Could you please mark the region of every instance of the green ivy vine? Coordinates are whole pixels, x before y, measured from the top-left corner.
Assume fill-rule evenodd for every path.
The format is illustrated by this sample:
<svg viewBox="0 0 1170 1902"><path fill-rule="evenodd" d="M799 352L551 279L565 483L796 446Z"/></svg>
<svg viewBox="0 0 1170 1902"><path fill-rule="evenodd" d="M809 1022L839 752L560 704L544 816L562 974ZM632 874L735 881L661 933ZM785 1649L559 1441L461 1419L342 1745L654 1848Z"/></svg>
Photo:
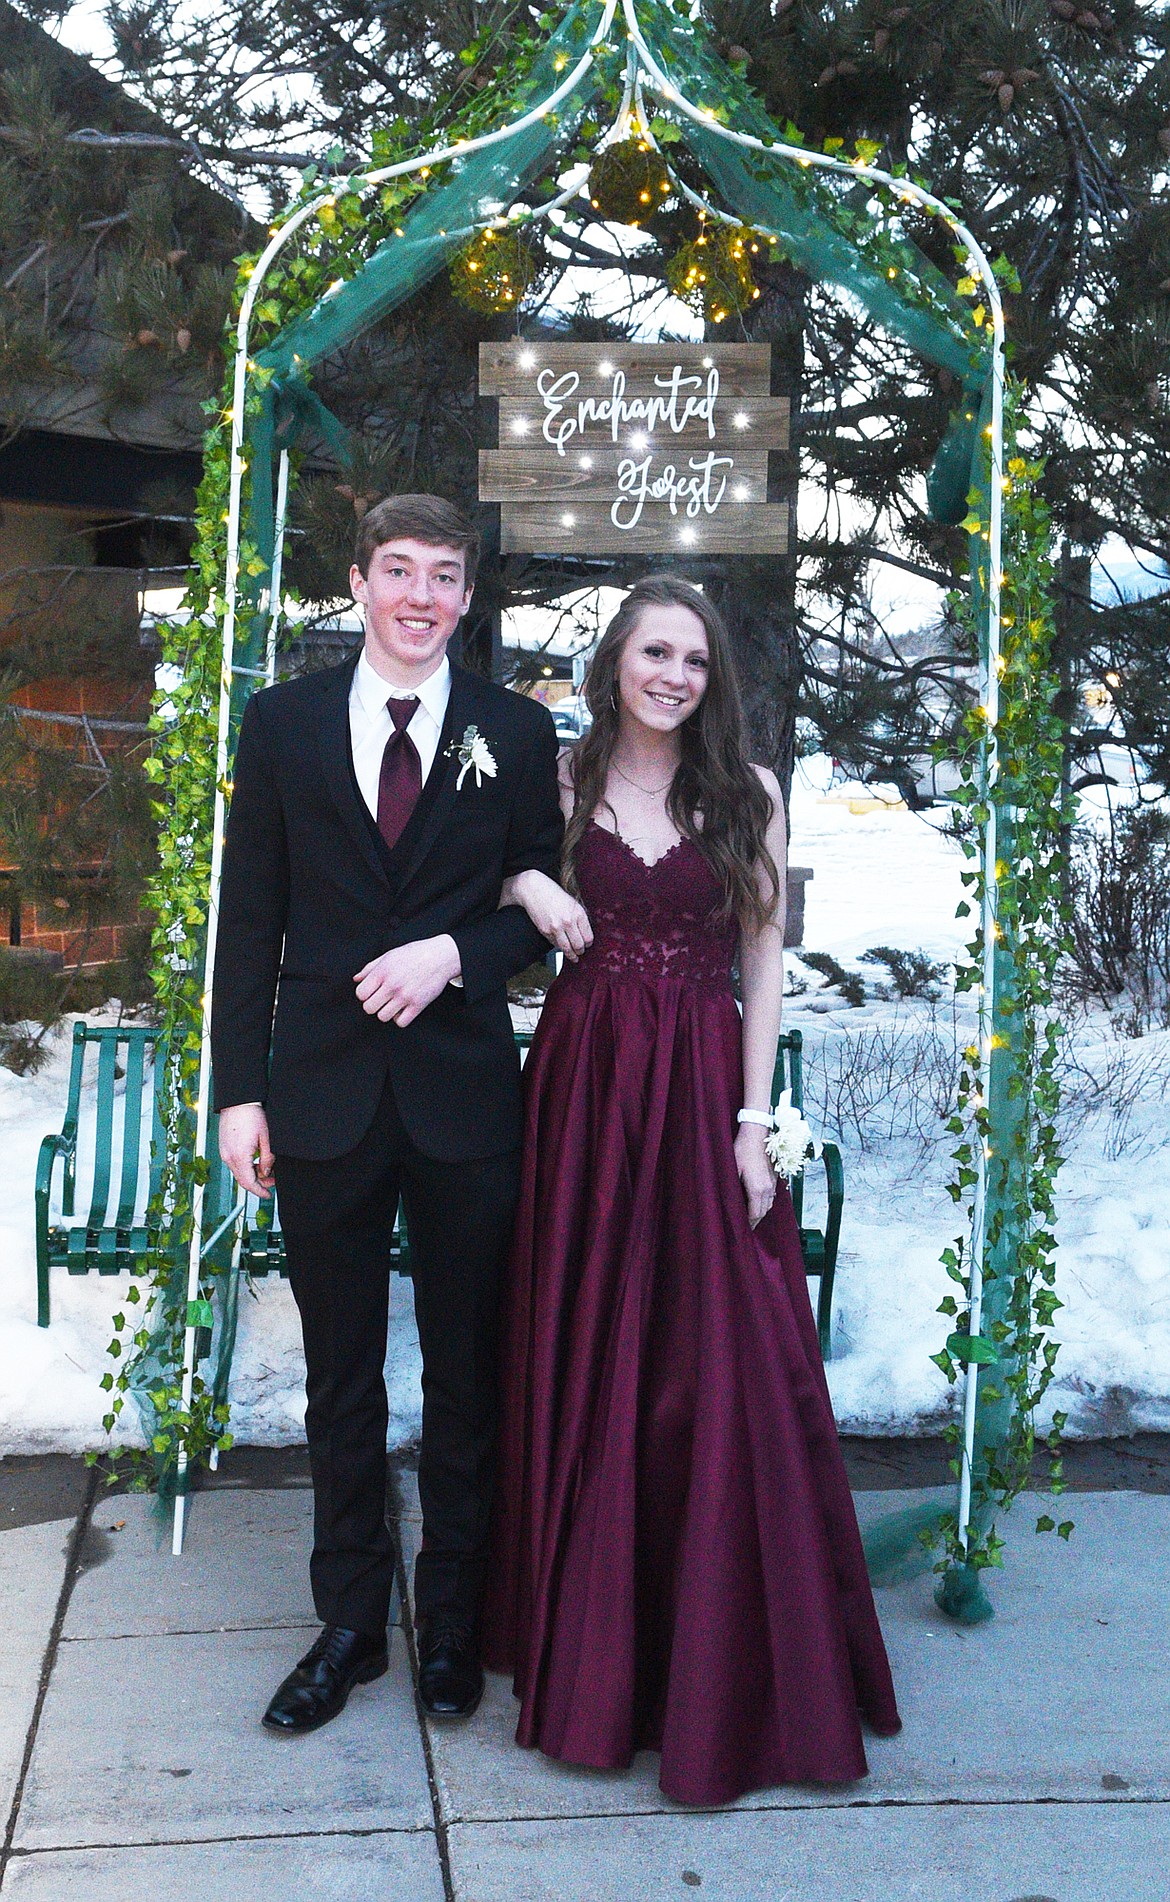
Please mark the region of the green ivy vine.
<svg viewBox="0 0 1170 1902"><path fill-rule="evenodd" d="M973 1337L970 1246L962 1236L943 1252L942 1264L957 1289L938 1306L954 1330L934 1360L952 1385L974 1364L979 1380L971 1511L967 1529L950 1512L940 1522L944 1551L938 1570L960 1564L976 1572L1001 1563L1004 1543L995 1522L1028 1484L1038 1443L1036 1414L1052 1381L1059 1347L1052 1328L1061 1303L1056 1293L1055 1189L1060 1166L1057 1061L1060 1026L1051 1009L1056 966L1067 945L1067 911L1061 884L1061 723L1054 704L1058 683L1052 662L1051 523L1040 489L1044 466L1020 451L1021 392L1009 383L1005 422L1004 526L997 809L1011 829L1011 853L996 860L996 929L1004 989L993 1038L994 1086L975 1043L963 1052L958 1108L946 1127L957 1140L948 1192L956 1205L967 1208L975 1186L978 1149L992 1140L992 1087L1006 1111L998 1120L998 1135L1007 1129L1008 1153L989 1160L1003 1192L990 1199L985 1251L983 1325ZM987 711L978 705L964 716L958 760L961 782L953 798L955 825L971 868L962 875L968 894L959 912L979 919L956 988L978 993L985 942L981 920L986 881L978 844L990 810L983 769ZM1051 1494L1064 1491L1059 1439L1066 1417L1058 1411L1041 1443L1048 1451ZM966 527L977 551L987 535L986 492L972 490ZM951 602L977 644L978 624L970 597L955 595ZM1073 1523L1043 1512L1035 1528L1069 1537ZM956 1418L946 1429L957 1477L962 1424Z"/></svg>

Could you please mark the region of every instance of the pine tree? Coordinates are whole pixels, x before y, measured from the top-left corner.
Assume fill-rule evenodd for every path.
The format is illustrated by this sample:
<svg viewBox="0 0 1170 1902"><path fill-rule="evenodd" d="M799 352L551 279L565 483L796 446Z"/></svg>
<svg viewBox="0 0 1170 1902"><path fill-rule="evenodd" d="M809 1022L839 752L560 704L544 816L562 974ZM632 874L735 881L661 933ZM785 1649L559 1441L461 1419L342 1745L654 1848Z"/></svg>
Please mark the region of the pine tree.
<svg viewBox="0 0 1170 1902"><path fill-rule="evenodd" d="M1057 531L1068 552L1059 604L1072 785L1092 775L1099 727L1085 717L1083 690L1110 679L1112 733L1158 775L1170 750L1170 692L1158 663L1170 636L1170 593L1136 603L1086 600L1086 560L1113 536L1156 572L1167 560L1170 511L1170 15L1164 4L1077 5L1074 0L829 0L708 0L706 15L725 57L744 72L780 123L794 122L810 140L872 138L886 163L906 161L958 206L987 249L1014 264L1022 286L1007 308L1014 370L1027 387ZM780 263L765 267L747 328L770 339L798 407L802 526L798 560L723 564L707 575L731 613L744 659L757 748L786 775L797 723L869 772L911 786L926 737L952 720L969 686L972 658L949 614L939 615L937 640L908 654L874 630L874 585L882 564L945 590L963 576L964 537L927 516L922 483L958 394L951 379L902 350L839 295ZM295 146L339 167L370 154L378 128L401 116L411 122L443 96L490 88L538 8L504 1L365 6L354 0L227 0L193 30L173 0L110 0L119 74L177 133L220 155L235 181L276 207L290 177L266 162ZM445 276L321 374L322 393L355 427L361 443L353 468L306 483L291 564L311 593L335 592L360 497L391 484L432 482L469 501L474 498L475 343L494 328L454 304ZM547 599L595 569L513 557L485 568L485 605ZM688 228L687 214L671 206L654 219L636 273L655 284ZM554 267L612 267L612 254L580 227L552 246ZM919 242L950 269L949 238L923 221ZM580 314L576 334L597 334L597 320ZM630 318L645 314L648 300L631 295Z"/></svg>
<svg viewBox="0 0 1170 1902"><path fill-rule="evenodd" d="M205 420L200 404L221 386L223 328L234 280L233 255L254 240L237 207L191 176L154 116L6 5L2 9L4 63L0 86L0 436L12 467L27 450L28 431L199 447ZM140 637L139 578L153 567L180 571L189 553L192 498L162 480L148 503L160 520L144 531L136 509L106 527L62 509L12 510L0 583L0 856L12 918L35 919L40 943L61 943L70 966L100 960L114 940L104 927L134 919L154 848L153 824L141 769L156 653ZM38 1009L47 1017L78 994L76 974L67 969L55 987L41 983ZM0 972L0 987L24 984L9 958ZM124 971L117 980L122 994L142 980ZM102 535L115 537L117 548L98 549Z"/></svg>

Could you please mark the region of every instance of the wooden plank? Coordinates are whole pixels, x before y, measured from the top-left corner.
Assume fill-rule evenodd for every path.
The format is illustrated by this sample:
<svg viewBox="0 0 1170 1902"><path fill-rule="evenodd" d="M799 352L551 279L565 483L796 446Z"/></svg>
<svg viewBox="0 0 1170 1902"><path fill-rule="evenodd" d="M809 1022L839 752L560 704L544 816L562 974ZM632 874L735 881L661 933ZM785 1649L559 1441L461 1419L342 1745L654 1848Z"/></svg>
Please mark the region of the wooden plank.
<svg viewBox="0 0 1170 1902"><path fill-rule="evenodd" d="M676 553L683 557L712 553L786 553L788 549L788 509L783 504L744 505L691 520L684 515L672 516L666 503L648 503L636 527L625 531L613 525L608 507L593 502L568 506L536 502L501 506L501 548L503 552L537 552L549 554Z"/></svg>
<svg viewBox="0 0 1170 1902"><path fill-rule="evenodd" d="M633 457L609 445L560 458L543 446L479 451L479 500L505 503L530 499L549 502L567 498L611 505L619 493L619 470L639 467L647 456ZM717 484L725 482L727 502L766 502L768 466L767 451L755 449L744 451L739 443L716 449L713 473ZM688 447L678 450L664 445L653 457L649 474L652 480L670 466L685 480L705 461L709 450Z"/></svg>
<svg viewBox="0 0 1170 1902"><path fill-rule="evenodd" d="M714 420L714 432L704 418L690 417L680 430L661 428L648 432L637 421L620 426L615 444L612 423L586 417L583 428L576 428L576 414L547 420L542 404L521 397L507 396L499 400L499 439L501 451L513 447L544 446L551 462L561 457L551 432L563 424L572 424L572 434L566 437L565 454L607 443L635 453L649 441L657 447L678 446L730 447L783 450L789 446L789 399L785 397L757 397L724 406L720 397Z"/></svg>
<svg viewBox="0 0 1170 1902"><path fill-rule="evenodd" d="M541 341L535 344L521 341L481 343L479 350L479 391L484 396L527 395L542 369L579 371L583 378L601 385L606 364L625 372L628 383L653 387L654 376L668 373L676 362L684 366L688 374L704 373L713 365L720 370L720 391L730 396L767 396L770 390L771 356L769 344L713 344L701 341L660 344L636 343L591 344Z"/></svg>

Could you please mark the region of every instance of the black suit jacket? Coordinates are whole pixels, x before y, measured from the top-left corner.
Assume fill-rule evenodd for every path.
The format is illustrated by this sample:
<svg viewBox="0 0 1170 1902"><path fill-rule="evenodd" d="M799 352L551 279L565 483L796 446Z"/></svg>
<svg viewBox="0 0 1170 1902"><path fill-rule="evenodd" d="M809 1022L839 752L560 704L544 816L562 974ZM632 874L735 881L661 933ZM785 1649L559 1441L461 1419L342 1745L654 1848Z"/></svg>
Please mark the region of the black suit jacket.
<svg viewBox="0 0 1170 1902"><path fill-rule="evenodd" d="M448 712L436 757L414 813L393 851L388 852L359 793L352 766L348 708L354 661L258 692L249 700L240 730L225 850L213 988L212 1041L215 1107L263 1101L275 1153L322 1161L354 1148L370 1126L388 1071L399 1112L412 1139L428 1155L458 1160L506 1152L520 1141L519 1071L506 999L506 979L548 948L521 909L497 909L503 878L530 867L557 876L563 825L557 796L555 730L547 708L453 665ZM355 994L354 975L366 962L390 948L443 933L453 936L461 955L463 988L449 987L404 1030L366 1014ZM477 727L498 765L495 778L467 773L458 793L456 747L468 726Z"/></svg>

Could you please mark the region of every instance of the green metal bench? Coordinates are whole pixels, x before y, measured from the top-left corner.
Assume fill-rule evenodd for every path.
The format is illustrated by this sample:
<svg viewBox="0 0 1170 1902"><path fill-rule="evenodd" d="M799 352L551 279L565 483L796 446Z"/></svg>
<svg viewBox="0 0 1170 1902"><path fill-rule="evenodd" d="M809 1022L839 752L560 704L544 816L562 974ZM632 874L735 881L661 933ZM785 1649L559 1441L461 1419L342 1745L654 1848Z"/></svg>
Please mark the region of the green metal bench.
<svg viewBox="0 0 1170 1902"><path fill-rule="evenodd" d="M50 1325L50 1270L62 1267L74 1275L141 1271L154 1237L146 1216L161 1180L162 1135L152 1078L159 1033L151 1027L90 1025L76 1023L66 1111L62 1132L44 1137L39 1152L35 1185L35 1227L39 1326ZM286 1275L284 1243L272 1202L246 1196L240 1232L240 1268L249 1276ZM213 1115L209 1131L209 1176L205 1192L204 1234L211 1238L225 1225L211 1258L226 1267L234 1238L232 1216L241 1194L218 1157L217 1120ZM77 1182L80 1109L83 1085L96 1077L92 1165L84 1170L88 1187L79 1211ZM401 1217L392 1255L400 1272L409 1273L409 1253ZM58 1163L61 1167L61 1219L51 1217L52 1192ZM124 1075L125 1090L116 1089Z"/></svg>
<svg viewBox="0 0 1170 1902"><path fill-rule="evenodd" d="M39 1153L35 1187L35 1221L39 1327L50 1325L50 1270L64 1266L70 1274L136 1272L142 1268L153 1237L145 1215L161 1179L161 1130L151 1076L159 1034L153 1028L85 1025L75 1024L67 1108L62 1132L44 1137ZM825 1230L803 1226L804 1173L794 1177L791 1186L807 1274L818 1278L817 1323L822 1355L829 1359L831 1306L843 1200L843 1170L838 1146L826 1142L823 1152L829 1194ZM253 1277L287 1273L283 1240L273 1203L247 1196L242 1220L240 1268ZM210 1172L205 1197L204 1233L212 1237L221 1223L228 1227L239 1193L218 1157L214 1116L209 1133ZM97 1068L92 1175L82 1213L76 1213L79 1115L83 1082ZM801 1033L795 1030L780 1037L773 1095L791 1086L793 1105L803 1107ZM400 1209L393 1254L399 1273L410 1273L408 1238ZM49 1209L57 1162L62 1163L62 1220L53 1223ZM515 1041L523 1051L531 1042L531 1033L519 1031ZM143 1114L149 1088L149 1143ZM124 1075L125 1091L115 1088Z"/></svg>
<svg viewBox="0 0 1170 1902"><path fill-rule="evenodd" d="M50 1271L58 1266L75 1275L141 1270L154 1237L146 1215L161 1178L161 1129L152 1078L159 1033L153 1028L133 1026L89 1026L79 1021L75 1026L66 1112L62 1132L44 1137L39 1151L35 1183L35 1221L39 1326L50 1325ZM283 1244L268 1207L248 1197L243 1218L241 1264L251 1275L284 1272ZM235 1206L239 1194L218 1157L213 1118L209 1148L212 1156L205 1200L205 1230L210 1236ZM86 1166L87 1189L79 1212L77 1183L80 1110L83 1085L96 1074L92 1167ZM61 1164L61 1220L53 1221L50 1211L57 1163Z"/></svg>

